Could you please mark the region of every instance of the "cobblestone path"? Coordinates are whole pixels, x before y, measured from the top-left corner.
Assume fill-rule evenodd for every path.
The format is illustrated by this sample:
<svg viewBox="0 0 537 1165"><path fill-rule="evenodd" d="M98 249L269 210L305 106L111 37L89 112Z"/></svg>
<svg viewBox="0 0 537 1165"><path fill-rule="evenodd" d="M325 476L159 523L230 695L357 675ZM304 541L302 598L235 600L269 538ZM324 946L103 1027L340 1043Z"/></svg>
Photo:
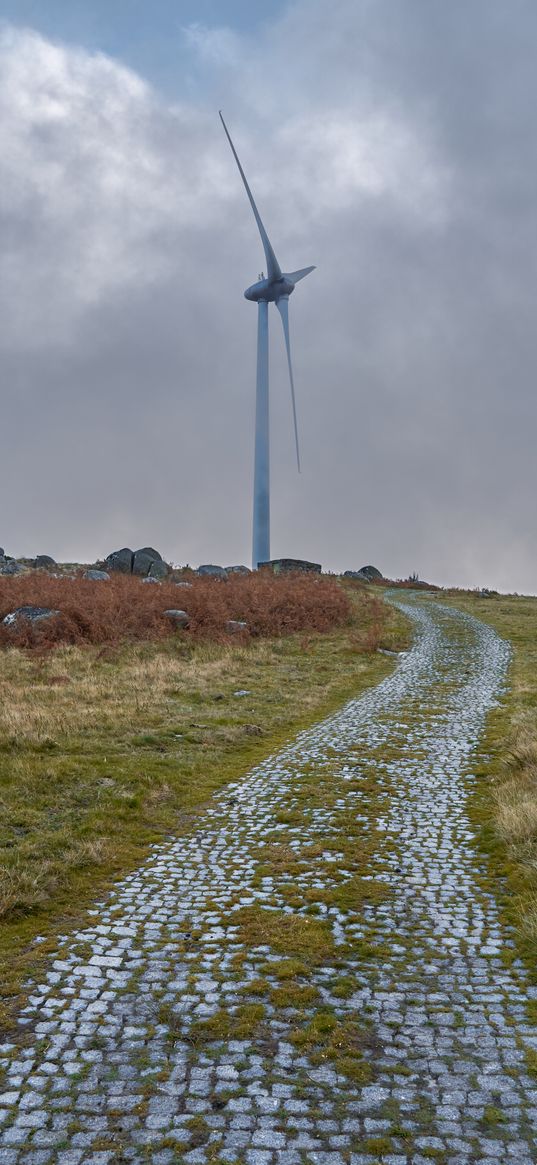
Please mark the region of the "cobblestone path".
<svg viewBox="0 0 537 1165"><path fill-rule="evenodd" d="M417 622L417 642L387 680L312 729L212 801L193 836L154 848L148 861L93 910L86 929L66 938L45 982L33 986L21 1022L22 1041L1 1047L0 1165L30 1165L127 1162L243 1163L250 1165L409 1165L536 1162L537 1083L526 1072L524 1047L537 1048L536 1032L526 1021L525 999L535 996L516 960L508 970L500 954L511 939L500 928L495 902L479 884L480 858L465 809L473 758L484 722L503 684L509 649L493 631L471 618L421 598L398 604Z"/></svg>

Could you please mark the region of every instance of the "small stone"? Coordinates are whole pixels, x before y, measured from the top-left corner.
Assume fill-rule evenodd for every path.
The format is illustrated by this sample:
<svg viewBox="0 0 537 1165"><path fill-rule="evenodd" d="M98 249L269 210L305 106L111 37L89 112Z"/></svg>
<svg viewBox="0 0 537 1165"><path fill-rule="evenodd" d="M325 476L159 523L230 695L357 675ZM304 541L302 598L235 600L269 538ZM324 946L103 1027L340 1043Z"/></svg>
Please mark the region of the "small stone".
<svg viewBox="0 0 537 1165"><path fill-rule="evenodd" d="M164 615L177 627L181 627L182 628L187 626L189 621L189 615L183 610L177 609L169 609L164 611Z"/></svg>
<svg viewBox="0 0 537 1165"><path fill-rule="evenodd" d="M217 578L223 581L227 580L228 576L226 570L221 566L210 564L203 564L205 565L200 565L197 571L198 575L203 576L207 576Z"/></svg>
<svg viewBox="0 0 537 1165"><path fill-rule="evenodd" d="M10 627L14 627L18 624L25 621L33 623L52 618L60 615L60 611L30 605L22 606L7 614L2 621L5 626Z"/></svg>
<svg viewBox="0 0 537 1165"><path fill-rule="evenodd" d="M92 581L106 581L110 580L110 574L105 571L92 568L83 573L83 578Z"/></svg>

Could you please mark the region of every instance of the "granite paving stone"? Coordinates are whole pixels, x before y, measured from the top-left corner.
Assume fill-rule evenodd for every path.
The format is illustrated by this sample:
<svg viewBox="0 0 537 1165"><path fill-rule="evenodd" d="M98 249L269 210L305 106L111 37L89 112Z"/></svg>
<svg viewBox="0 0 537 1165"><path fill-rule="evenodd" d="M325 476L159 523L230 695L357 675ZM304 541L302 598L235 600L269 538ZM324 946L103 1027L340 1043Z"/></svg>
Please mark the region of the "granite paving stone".
<svg viewBox="0 0 537 1165"><path fill-rule="evenodd" d="M414 621L415 644L380 684L308 730L214 797L185 836L152 847L149 858L89 911L85 927L62 938L44 981L29 983L18 1035L0 1046L0 1165L107 1165L114 1162L207 1165L429 1165L432 1159L447 1165L529 1165L537 1160L537 1086L526 1068L525 1051L537 1049L537 1030L527 1018L526 1001L537 996L519 961L502 958L515 945L481 873L487 872L468 810L486 718L504 691L510 648L491 628L426 596L396 595L391 600ZM324 943L322 953L292 948L301 927Z"/></svg>

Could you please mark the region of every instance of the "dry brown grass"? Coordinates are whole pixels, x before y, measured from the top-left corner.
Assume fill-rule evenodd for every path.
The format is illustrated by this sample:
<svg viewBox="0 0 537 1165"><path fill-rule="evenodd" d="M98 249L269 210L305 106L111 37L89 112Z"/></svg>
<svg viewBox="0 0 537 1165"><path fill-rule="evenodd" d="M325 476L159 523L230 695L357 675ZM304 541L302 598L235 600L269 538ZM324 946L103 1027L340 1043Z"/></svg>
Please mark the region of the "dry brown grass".
<svg viewBox="0 0 537 1165"><path fill-rule="evenodd" d="M349 621L351 609L347 595L334 578L294 574L277 577L260 572L246 577L232 575L227 581L191 575L189 587L179 587L172 579L157 586L144 585L138 577L115 574L107 582L91 581L80 577L54 577L42 572L33 572L22 576L0 577L0 646L8 647L14 644L36 651L63 644L116 644L126 641L162 640L178 634L171 621L164 612L170 609L185 609L189 617L188 627L182 637L226 640L226 624L230 620L247 622L247 637L288 635L298 631L325 632ZM22 619L7 628L1 622L5 615L27 604L59 611L59 616L32 623Z"/></svg>
<svg viewBox="0 0 537 1165"><path fill-rule="evenodd" d="M251 649L245 645L215 644L199 644L194 652L154 649L144 643L103 653L71 646L59 646L52 656L35 657L13 648L4 652L0 677L0 738L19 747L23 744L41 744L99 728L99 732L120 731L129 725L151 726L158 708L157 720L162 721L162 707L173 708L174 717L183 696L190 704L193 693L203 694L227 685L252 659ZM273 644L259 643L254 651L258 667L269 664L273 656ZM52 682L58 671L65 681L59 686Z"/></svg>
<svg viewBox="0 0 537 1165"><path fill-rule="evenodd" d="M509 844L517 844L537 840L537 784L534 780L520 779L518 780L507 780L499 784L494 791L494 795L497 807L497 815L496 819L498 832L501 838Z"/></svg>

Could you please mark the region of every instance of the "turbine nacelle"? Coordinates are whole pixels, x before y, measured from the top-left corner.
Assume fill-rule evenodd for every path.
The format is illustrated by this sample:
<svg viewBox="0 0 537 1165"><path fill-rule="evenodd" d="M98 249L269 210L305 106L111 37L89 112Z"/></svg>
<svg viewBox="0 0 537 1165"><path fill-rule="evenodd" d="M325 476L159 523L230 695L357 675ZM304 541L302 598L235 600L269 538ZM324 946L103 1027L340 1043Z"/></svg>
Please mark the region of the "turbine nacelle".
<svg viewBox="0 0 537 1165"><path fill-rule="evenodd" d="M245 298L251 301L258 302L261 300L269 302L275 302L283 296L288 296L294 291L295 285L285 273L280 279L264 279L260 280L246 289L244 293Z"/></svg>
<svg viewBox="0 0 537 1165"><path fill-rule="evenodd" d="M288 297L294 290L296 283L314 270L314 265L288 273L281 273L261 279L244 292L245 298L251 301L257 302L261 301L276 302L283 297Z"/></svg>

